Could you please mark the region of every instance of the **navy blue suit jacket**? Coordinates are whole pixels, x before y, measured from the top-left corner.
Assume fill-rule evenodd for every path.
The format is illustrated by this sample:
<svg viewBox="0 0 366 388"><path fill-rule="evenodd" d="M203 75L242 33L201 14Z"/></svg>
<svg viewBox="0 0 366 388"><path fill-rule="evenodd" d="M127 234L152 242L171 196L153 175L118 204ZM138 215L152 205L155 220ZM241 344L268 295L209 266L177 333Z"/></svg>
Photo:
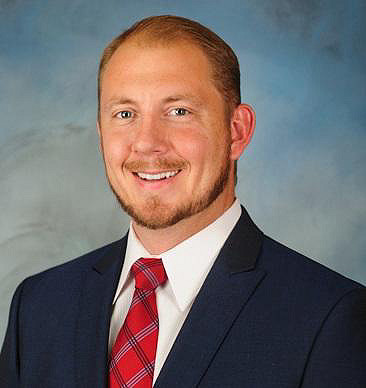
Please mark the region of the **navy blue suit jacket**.
<svg viewBox="0 0 366 388"><path fill-rule="evenodd" d="M243 208L243 214L225 244L199 293L158 377L155 387L189 387L308 388L366 388L366 288L291 250L266 236L257 228ZM107 387L108 341L112 302L122 266L127 239L120 240L67 263L26 279L17 289L12 302L8 327L0 358L0 386L8 388L26 387L39 388Z"/></svg>

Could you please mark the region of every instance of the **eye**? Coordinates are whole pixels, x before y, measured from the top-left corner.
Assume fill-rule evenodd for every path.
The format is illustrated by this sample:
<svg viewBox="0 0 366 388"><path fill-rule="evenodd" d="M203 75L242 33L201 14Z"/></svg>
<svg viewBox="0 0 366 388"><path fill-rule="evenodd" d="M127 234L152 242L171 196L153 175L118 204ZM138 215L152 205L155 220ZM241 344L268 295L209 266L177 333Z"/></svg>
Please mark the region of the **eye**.
<svg viewBox="0 0 366 388"><path fill-rule="evenodd" d="M168 115L175 116L184 116L189 114L190 113L187 109L183 108L182 108L178 107L180 108L175 108L171 110L168 114Z"/></svg>
<svg viewBox="0 0 366 388"><path fill-rule="evenodd" d="M123 119L127 119L132 118L133 115L131 111L121 111L116 114L116 117Z"/></svg>

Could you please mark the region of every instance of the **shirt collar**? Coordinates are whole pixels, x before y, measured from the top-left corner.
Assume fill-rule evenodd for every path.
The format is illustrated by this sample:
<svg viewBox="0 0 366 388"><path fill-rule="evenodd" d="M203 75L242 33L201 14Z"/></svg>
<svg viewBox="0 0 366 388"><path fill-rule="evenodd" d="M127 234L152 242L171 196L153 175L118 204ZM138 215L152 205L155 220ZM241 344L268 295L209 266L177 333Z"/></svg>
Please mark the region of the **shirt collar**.
<svg viewBox="0 0 366 388"><path fill-rule="evenodd" d="M159 255L150 255L138 239L131 224L128 238L124 264L122 270L116 294L113 303L115 302L121 292L128 284L130 268L135 261L141 257L161 257L168 277L169 282L180 310L183 311L193 302L222 247L241 215L241 209L239 201L236 199L231 207L227 210L217 219L199 232L190 237L171 249Z"/></svg>

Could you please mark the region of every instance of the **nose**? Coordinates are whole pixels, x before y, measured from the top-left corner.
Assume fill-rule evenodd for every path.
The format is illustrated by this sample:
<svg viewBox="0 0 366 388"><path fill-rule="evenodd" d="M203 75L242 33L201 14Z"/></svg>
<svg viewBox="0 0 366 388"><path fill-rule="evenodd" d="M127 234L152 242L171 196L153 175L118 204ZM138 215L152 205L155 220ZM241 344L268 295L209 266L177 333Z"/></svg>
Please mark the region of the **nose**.
<svg viewBox="0 0 366 388"><path fill-rule="evenodd" d="M167 134L165 130L163 125L157 120L152 117L142 119L139 126L136 130L135 134L133 138L132 147L132 151L143 154L149 154L164 153L168 150Z"/></svg>

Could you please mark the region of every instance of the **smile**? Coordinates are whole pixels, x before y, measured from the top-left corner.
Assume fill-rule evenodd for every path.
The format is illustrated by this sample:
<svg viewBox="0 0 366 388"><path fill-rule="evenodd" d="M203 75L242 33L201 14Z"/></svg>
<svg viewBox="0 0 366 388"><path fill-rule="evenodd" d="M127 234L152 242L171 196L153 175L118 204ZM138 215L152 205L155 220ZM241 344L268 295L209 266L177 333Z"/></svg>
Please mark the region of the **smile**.
<svg viewBox="0 0 366 388"><path fill-rule="evenodd" d="M159 173L154 173L136 172L135 174L140 178L147 181L154 181L161 180L173 177L177 175L180 171L181 170L176 170L172 171L168 171Z"/></svg>

